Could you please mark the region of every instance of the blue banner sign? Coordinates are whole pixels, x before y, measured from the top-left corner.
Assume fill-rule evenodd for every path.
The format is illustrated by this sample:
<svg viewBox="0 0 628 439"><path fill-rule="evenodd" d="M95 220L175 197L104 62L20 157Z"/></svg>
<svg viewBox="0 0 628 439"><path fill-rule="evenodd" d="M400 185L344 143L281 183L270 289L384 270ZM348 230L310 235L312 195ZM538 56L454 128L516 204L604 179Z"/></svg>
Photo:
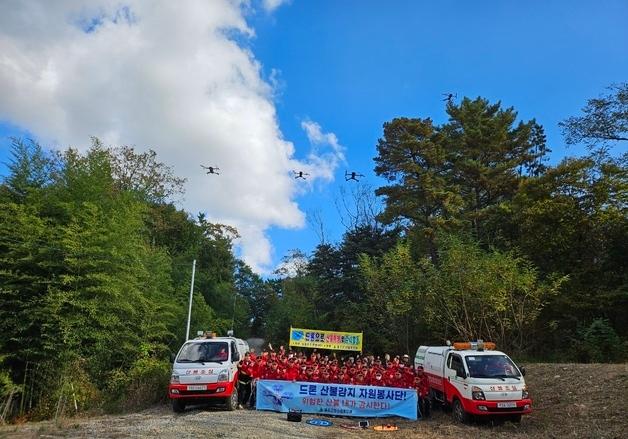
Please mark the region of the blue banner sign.
<svg viewBox="0 0 628 439"><path fill-rule="evenodd" d="M417 392L413 389L405 389L386 387L315 383L272 380L259 380L257 384L256 399L256 409L261 410L268 410L280 412L288 412L292 410L308 413L357 417L379 417L398 416L417 421Z"/></svg>

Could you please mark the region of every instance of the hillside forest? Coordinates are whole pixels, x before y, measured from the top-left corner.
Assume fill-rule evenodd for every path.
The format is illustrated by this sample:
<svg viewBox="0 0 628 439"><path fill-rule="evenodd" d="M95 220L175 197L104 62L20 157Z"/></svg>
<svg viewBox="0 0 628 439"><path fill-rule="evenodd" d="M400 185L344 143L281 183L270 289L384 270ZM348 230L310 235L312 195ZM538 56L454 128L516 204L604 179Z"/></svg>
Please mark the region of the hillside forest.
<svg viewBox="0 0 628 439"><path fill-rule="evenodd" d="M239 338L260 337L277 345L286 343L290 326L363 332L366 353L413 353L420 344L441 344L446 340L490 339L517 359L569 362L620 362L626 360L628 333L628 152L628 83L614 85L561 124L566 144L586 144L586 153L551 164L543 128L536 120L519 120L516 110L481 98L446 103L447 123L437 124L430 118L396 118L384 123L373 166L383 185L374 188L362 183L344 193L339 214L346 231L338 242L327 241L320 222L319 245L310 253L295 249L273 275L261 277L233 253L239 231L176 207L185 182L152 151L142 152L128 146L106 146L94 137L90 148L51 151L28 139L13 139L11 160L0 188L0 407L3 417L47 418L68 407L72 410L129 410L163 399L170 372L170 356L184 341L192 261L197 260L191 327L224 334L232 327Z"/></svg>

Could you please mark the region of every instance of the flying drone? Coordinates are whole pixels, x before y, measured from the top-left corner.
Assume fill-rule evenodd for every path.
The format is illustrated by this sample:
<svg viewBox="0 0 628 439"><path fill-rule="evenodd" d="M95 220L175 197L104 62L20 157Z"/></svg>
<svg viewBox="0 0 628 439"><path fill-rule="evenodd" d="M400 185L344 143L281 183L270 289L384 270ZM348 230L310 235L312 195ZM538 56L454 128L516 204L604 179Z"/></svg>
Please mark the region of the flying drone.
<svg viewBox="0 0 628 439"><path fill-rule="evenodd" d="M221 170L217 167L213 166L209 166L199 165L203 168L207 170L206 174L210 174L221 175L217 171Z"/></svg>
<svg viewBox="0 0 628 439"><path fill-rule="evenodd" d="M457 97L457 94L451 93L443 93L442 95L446 97L442 100L445 101L449 102L447 103L452 103L452 100Z"/></svg>
<svg viewBox="0 0 628 439"><path fill-rule="evenodd" d="M364 175L356 172L354 171L351 172L345 171L345 180L347 181L352 180L359 181L358 177L364 177Z"/></svg>
<svg viewBox="0 0 628 439"><path fill-rule="evenodd" d="M294 175L295 175L295 179L297 179L301 178L305 180L306 180L306 176L309 176L309 174L302 171L293 171Z"/></svg>

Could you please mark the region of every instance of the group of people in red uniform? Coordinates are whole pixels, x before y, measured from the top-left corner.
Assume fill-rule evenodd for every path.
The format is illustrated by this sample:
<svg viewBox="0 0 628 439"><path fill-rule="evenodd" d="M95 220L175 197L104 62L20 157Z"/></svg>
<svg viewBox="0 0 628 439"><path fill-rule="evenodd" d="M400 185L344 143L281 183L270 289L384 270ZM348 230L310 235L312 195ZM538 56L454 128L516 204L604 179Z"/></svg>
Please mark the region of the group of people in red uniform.
<svg viewBox="0 0 628 439"><path fill-rule="evenodd" d="M408 354L392 358L386 354L383 359L374 355L339 357L334 353L327 356L315 351L308 355L301 352L286 351L282 345L278 351L266 350L258 355L254 350L246 354L243 360L239 363L240 385L242 386L260 379L312 382L317 383L330 383L403 388L416 388L419 397L424 399L427 395L428 389L426 378L421 369L415 370L411 364ZM240 399L240 403L244 404L250 397L250 392L245 392Z"/></svg>

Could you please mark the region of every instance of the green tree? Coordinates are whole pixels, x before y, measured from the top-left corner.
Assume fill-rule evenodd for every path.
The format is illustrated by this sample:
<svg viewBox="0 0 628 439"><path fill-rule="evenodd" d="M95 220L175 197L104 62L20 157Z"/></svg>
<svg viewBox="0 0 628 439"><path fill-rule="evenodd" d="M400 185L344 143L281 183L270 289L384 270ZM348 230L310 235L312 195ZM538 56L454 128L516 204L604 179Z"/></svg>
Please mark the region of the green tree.
<svg viewBox="0 0 628 439"><path fill-rule="evenodd" d="M379 352L410 352L419 344L430 341L425 310L426 298L426 281L421 264L416 262L412 256L407 241L401 241L381 257L369 257L363 254L360 260L360 265L366 286L366 300L356 307L356 313L362 323L369 349Z"/></svg>
<svg viewBox="0 0 628 439"><path fill-rule="evenodd" d="M389 184L376 189L376 195L384 197L385 209L378 217L383 223L388 224L399 222L409 229L416 228L420 230L420 235L424 240L424 248L432 257L436 257L436 248L434 244L434 236L437 230L455 225L457 221L456 213L462 208L462 200L451 179L451 170L452 166L450 154L445 148L438 127L434 126L431 119L419 119L397 118L384 124L384 137L378 140L375 173L384 177Z"/></svg>
<svg viewBox="0 0 628 439"><path fill-rule="evenodd" d="M609 93L587 101L587 105L582 110L583 114L579 116L572 116L559 123L568 145L583 142L590 147L608 147L611 143L628 141L628 83L624 83L614 84L607 88Z"/></svg>
<svg viewBox="0 0 628 439"><path fill-rule="evenodd" d="M40 145L32 140L26 141L17 138L13 138L11 148L11 160L7 165L9 173L5 179L0 192L1 197L3 193L10 200L17 202L24 202L29 193L35 192L51 183L57 164L53 157L46 153Z"/></svg>
<svg viewBox="0 0 628 439"><path fill-rule="evenodd" d="M162 203L173 196L182 195L185 179L175 176L171 168L165 164L158 161L156 152L150 149L146 152L136 152L134 148L125 145L108 150L111 156L111 171L117 186L122 190L136 194L144 200L155 203ZM93 143L100 145L100 141L94 137Z"/></svg>
<svg viewBox="0 0 628 439"><path fill-rule="evenodd" d="M521 351L529 347L529 339L533 336L534 322L551 296L556 295L565 278L554 277L547 281L540 280L537 271L527 259L511 252L505 253L495 250L485 251L475 242L450 235L441 238L439 266L425 260L423 265L427 279L425 290L427 319L434 334L438 334L442 339L456 337L466 340L478 339L491 340L506 350Z"/></svg>
<svg viewBox="0 0 628 439"><path fill-rule="evenodd" d="M270 299L273 293L272 288L257 274L252 271L250 267L240 260L236 261L236 267L234 275L235 287L237 294L247 302L250 313L250 331L251 335L260 337L264 335L265 329L267 322L270 309Z"/></svg>
<svg viewBox="0 0 628 439"><path fill-rule="evenodd" d="M434 126L430 119L396 119L384 125L384 137L378 141L375 171L391 184L377 189L376 193L385 197L385 209L380 218L386 223L401 222L410 230L418 247L434 259L438 256L434 238L438 232L463 230L473 233L481 242L491 242L492 238L486 229L494 210L499 204L509 200L516 194L520 180L526 175L540 175L544 169L542 160L547 151L543 129L533 120L516 124L517 113L512 108L502 109L500 103L492 104L481 98L473 100L466 98L458 105L448 104L449 121L441 127Z"/></svg>
<svg viewBox="0 0 628 439"><path fill-rule="evenodd" d="M579 159L566 159L539 178L526 181L504 215L499 234L504 237L505 244L519 248L539 269L542 275L556 273L569 276L560 293L553 298L543 312L540 321L544 324L547 338L553 337L557 343L574 333L581 322L589 319L591 315L605 317L625 337L628 320L624 311L628 305L628 269L625 256L628 251L628 175L627 156L615 158L603 153Z"/></svg>
<svg viewBox="0 0 628 439"><path fill-rule="evenodd" d="M43 415L49 414L62 394L68 391L67 381L72 378L79 403L86 407L104 395L115 404L126 407L144 381L147 389L158 389L168 365L164 362L169 350L180 347L186 315L190 273L181 266L196 257L203 272L194 299L192 326L203 329L213 328L223 333L233 325L245 336L250 322L248 303L234 288L234 260L231 243L236 231L226 226L209 223L202 218L197 221L165 202L162 189L170 186L167 169L156 161L154 154L143 155L124 148L122 158L95 139L86 154L72 148L56 155L53 160L37 144L15 141L9 174L0 187L0 354L10 372L7 379L24 383L25 374L40 371L28 390L35 398L36 410ZM212 307L220 303L212 294L228 296L228 303L219 315ZM116 166L134 170L122 177Z"/></svg>

